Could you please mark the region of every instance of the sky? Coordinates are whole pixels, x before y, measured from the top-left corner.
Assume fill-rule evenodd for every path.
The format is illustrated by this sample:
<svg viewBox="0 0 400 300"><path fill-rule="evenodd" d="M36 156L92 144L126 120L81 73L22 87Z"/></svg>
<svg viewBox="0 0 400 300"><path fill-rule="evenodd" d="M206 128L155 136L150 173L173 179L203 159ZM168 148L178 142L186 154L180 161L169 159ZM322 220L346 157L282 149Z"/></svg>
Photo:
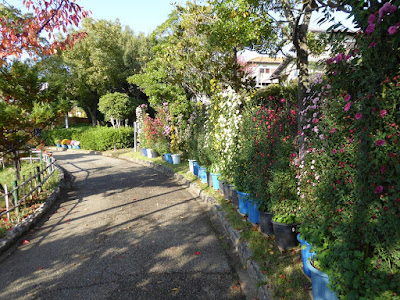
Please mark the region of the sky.
<svg viewBox="0 0 400 300"><path fill-rule="evenodd" d="M104 19L113 21L118 18L122 25L127 25L136 33L142 32L146 34L149 34L166 20L174 8L173 3L184 4L187 0L76 0L76 2L87 10L92 11L91 17L95 19ZM314 29L321 27L314 22L310 27ZM327 28L329 27L326 23L322 28ZM314 17L313 20L315 20L319 17ZM341 20L345 19L344 15Z"/></svg>
<svg viewBox="0 0 400 300"><path fill-rule="evenodd" d="M104 19L113 21L118 18L123 26L126 25L130 27L135 33L141 32L145 34L149 34L161 24L168 19L168 16L174 8L173 3L183 3L182 1L176 0L76 0L76 3L82 6L86 10L92 11L91 17L95 19Z"/></svg>

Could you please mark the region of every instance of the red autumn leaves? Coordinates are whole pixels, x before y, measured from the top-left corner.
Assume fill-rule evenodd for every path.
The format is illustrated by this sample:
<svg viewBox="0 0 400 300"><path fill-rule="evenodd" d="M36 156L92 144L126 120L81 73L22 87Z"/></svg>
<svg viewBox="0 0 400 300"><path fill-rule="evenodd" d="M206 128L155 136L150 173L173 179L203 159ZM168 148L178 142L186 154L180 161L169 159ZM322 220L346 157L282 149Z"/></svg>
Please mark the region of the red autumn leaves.
<svg viewBox="0 0 400 300"><path fill-rule="evenodd" d="M89 12L84 10L72 0L51 0L47 1L29 0L24 0L23 3L27 11L34 14L28 16L10 9L0 17L0 32L1 36L0 53L0 65L4 63L8 56L14 56L19 57L24 51L31 55L36 53L55 54L58 49L65 49L72 46L78 40L83 39L86 33L80 33L72 35L67 35L66 39L62 42L55 41L55 33L59 31L66 33L69 26L73 25L78 26L81 19L89 15ZM45 32L46 37L54 41L48 44L42 44L40 40Z"/></svg>

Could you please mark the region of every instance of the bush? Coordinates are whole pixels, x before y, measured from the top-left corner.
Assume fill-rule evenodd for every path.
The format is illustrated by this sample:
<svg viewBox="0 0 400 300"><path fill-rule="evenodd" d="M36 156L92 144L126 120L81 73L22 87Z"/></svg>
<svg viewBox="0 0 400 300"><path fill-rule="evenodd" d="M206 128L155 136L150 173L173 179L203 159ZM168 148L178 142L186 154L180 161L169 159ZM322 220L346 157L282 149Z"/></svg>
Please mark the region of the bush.
<svg viewBox="0 0 400 300"><path fill-rule="evenodd" d="M67 139L80 141L80 145L82 149L101 151L117 148L117 149L126 148L132 148L134 145L134 129L131 127L125 127L117 129L109 127L99 127L81 126L81 127L65 129L66 128L58 128L44 132L42 137L45 139L46 145L53 146L56 140Z"/></svg>

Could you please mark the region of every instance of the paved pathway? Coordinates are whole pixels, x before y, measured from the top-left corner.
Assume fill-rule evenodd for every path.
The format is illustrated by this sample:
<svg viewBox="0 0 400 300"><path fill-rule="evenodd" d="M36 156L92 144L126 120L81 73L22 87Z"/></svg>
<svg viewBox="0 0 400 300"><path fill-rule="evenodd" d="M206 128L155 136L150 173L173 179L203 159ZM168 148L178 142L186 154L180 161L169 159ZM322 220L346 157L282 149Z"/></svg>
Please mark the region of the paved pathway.
<svg viewBox="0 0 400 300"><path fill-rule="evenodd" d="M68 151L53 153L60 164L72 174L74 183L72 189L52 214L26 237L31 243L15 247L0 257L0 299L172 299L246 299L238 284L238 278L227 253L221 243L219 235L215 233L206 210L183 188L156 171L131 162L95 155Z"/></svg>

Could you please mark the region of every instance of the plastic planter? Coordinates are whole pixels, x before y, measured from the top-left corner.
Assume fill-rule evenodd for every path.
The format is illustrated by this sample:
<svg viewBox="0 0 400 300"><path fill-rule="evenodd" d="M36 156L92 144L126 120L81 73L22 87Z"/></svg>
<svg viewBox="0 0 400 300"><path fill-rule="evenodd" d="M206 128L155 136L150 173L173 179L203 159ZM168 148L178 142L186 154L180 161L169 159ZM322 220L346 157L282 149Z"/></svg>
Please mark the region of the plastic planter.
<svg viewBox="0 0 400 300"><path fill-rule="evenodd" d="M166 162L172 164L172 160L171 153L167 153L166 155L165 153L166 161Z"/></svg>
<svg viewBox="0 0 400 300"><path fill-rule="evenodd" d="M263 233L269 236L273 235L274 231L273 232L273 227L272 223L273 213L264 212L260 212L260 228Z"/></svg>
<svg viewBox="0 0 400 300"><path fill-rule="evenodd" d="M288 224L271 221L273 225L273 229L275 236L275 242L277 246L283 249L289 249L297 246L298 243L297 238L297 227L300 223L296 223Z"/></svg>
<svg viewBox="0 0 400 300"><path fill-rule="evenodd" d="M248 200L249 194L237 191L237 193L239 201L239 212L242 214L248 214L248 206L247 202Z"/></svg>
<svg viewBox="0 0 400 300"><path fill-rule="evenodd" d="M321 271L316 269L311 265L310 258L307 261L307 266L310 270L311 274L312 287L312 291L313 299L316 300L338 300L338 298L335 292L331 290L328 286L329 282L329 276Z"/></svg>
<svg viewBox="0 0 400 300"><path fill-rule="evenodd" d="M258 206L255 200L251 199L249 199L247 203L248 203L248 217L250 222L255 224L259 224L260 222L260 215L258 210Z"/></svg>
<svg viewBox="0 0 400 300"><path fill-rule="evenodd" d="M202 183L206 183L207 185L207 175L206 168L199 166L198 175L198 176L200 179Z"/></svg>
<svg viewBox="0 0 400 300"><path fill-rule="evenodd" d="M190 160L189 158L188 163L189 161L189 166L190 172L194 174L194 167L193 163L197 161L193 160Z"/></svg>
<svg viewBox="0 0 400 300"><path fill-rule="evenodd" d="M210 172L212 179L212 186L214 190L219 190L219 183L218 176L221 174L211 173Z"/></svg>
<svg viewBox="0 0 400 300"><path fill-rule="evenodd" d="M173 154L171 155L172 163L176 165L176 164L180 164L181 160L180 159L180 154Z"/></svg>
<svg viewBox="0 0 400 300"><path fill-rule="evenodd" d="M195 160L193 163L193 173L196 177L197 175L198 177L199 165Z"/></svg>
<svg viewBox="0 0 400 300"><path fill-rule="evenodd" d="M311 277L311 272L309 268L308 267L307 262L308 258L314 255L316 253L311 253L311 245L305 240L301 239L300 234L298 232L297 239L300 243L301 250L301 254L303 265L303 269L304 273L308 276Z"/></svg>

